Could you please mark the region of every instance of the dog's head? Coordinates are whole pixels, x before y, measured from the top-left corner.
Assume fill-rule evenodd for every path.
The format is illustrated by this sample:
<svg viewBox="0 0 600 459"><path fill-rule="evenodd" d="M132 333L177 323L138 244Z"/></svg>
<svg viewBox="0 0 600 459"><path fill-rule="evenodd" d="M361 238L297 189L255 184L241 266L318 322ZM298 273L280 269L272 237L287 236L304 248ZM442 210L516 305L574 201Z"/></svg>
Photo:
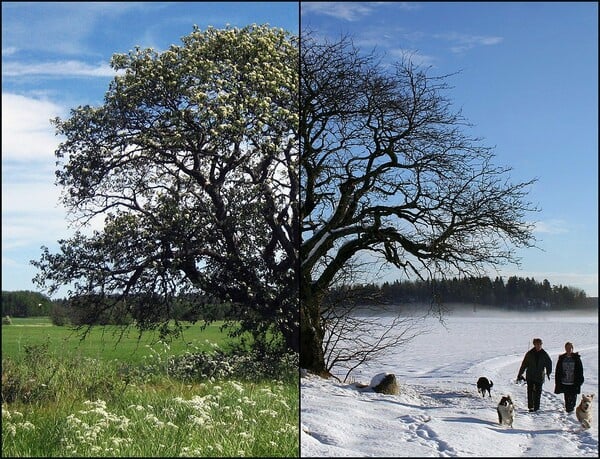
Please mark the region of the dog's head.
<svg viewBox="0 0 600 459"><path fill-rule="evenodd" d="M581 403L582 408L587 411L591 405L595 394L582 394L582 398Z"/></svg>
<svg viewBox="0 0 600 459"><path fill-rule="evenodd" d="M513 405L513 403L511 397L508 395L502 397L499 403L499 405L507 406Z"/></svg>

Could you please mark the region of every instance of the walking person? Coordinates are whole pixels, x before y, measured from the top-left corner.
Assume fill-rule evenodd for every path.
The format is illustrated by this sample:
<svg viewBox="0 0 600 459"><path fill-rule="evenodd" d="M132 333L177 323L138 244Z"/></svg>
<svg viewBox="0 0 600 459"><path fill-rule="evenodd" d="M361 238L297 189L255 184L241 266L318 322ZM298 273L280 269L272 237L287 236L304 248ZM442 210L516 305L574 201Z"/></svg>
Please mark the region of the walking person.
<svg viewBox="0 0 600 459"><path fill-rule="evenodd" d="M565 411L570 414L575 408L577 401L577 396L580 392L581 386L584 382L583 367L580 355L576 352L573 352L573 344L570 342L565 342L565 353L559 355L556 366L555 373L555 385L554 394L564 393Z"/></svg>
<svg viewBox="0 0 600 459"><path fill-rule="evenodd" d="M527 384L527 400L529 412L535 412L539 410L543 383L546 376L549 381L552 370L552 361L549 355L542 347L542 340L539 338L533 338L533 348L526 353L518 372L517 382L525 379ZM526 371L526 375L523 379L523 371Z"/></svg>

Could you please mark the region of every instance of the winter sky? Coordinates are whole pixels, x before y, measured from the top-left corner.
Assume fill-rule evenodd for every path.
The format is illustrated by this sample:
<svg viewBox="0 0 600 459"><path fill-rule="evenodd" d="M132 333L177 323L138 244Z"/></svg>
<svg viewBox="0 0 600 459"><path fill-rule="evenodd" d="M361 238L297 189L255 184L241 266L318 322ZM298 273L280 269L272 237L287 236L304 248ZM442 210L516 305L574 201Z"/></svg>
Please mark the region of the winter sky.
<svg viewBox="0 0 600 459"><path fill-rule="evenodd" d="M57 240L68 237L72 232L68 227L64 210L57 206L60 191L54 184L54 151L59 142L48 120L56 116L67 117L70 109L85 104L100 105L114 73L108 64L113 53L127 53L136 46L165 50L172 44L181 44L181 37L192 32L194 23L204 30L209 26L221 28L227 25L242 27L254 23L280 27L297 35L299 21L298 4L292 2L62 2L2 2L2 290L38 290L31 280L37 272L28 262L41 256L41 245L48 246L53 253L57 251Z"/></svg>
<svg viewBox="0 0 600 459"><path fill-rule="evenodd" d="M522 258L522 267L506 266L499 272L506 279L512 275L581 288L591 297L598 294L598 3L512 2L304 2L301 8L301 27L333 40L349 34L357 46L368 52L376 48L392 61L409 52L414 62L430 68L430 75L457 74L447 80L454 90L446 94L474 126L468 133L482 138L485 145L495 148L497 164L512 166L514 182L538 178L530 191L530 201L543 210L530 216L537 222L535 235L542 250L530 249L518 253ZM397 278L398 274L391 270L386 275L387 280Z"/></svg>
<svg viewBox="0 0 600 459"><path fill-rule="evenodd" d="M415 61L430 67L434 74L458 73L449 80L454 87L449 96L475 126L471 134L483 138L487 146L494 146L499 164L512 166L514 181L539 180L531 189L530 200L543 210L531 218L537 220L536 235L543 250L532 249L522 252L522 268L507 267L495 275L528 277L583 289L590 296L598 296L598 143L597 3L508 3L382 2L364 3L302 2L286 2L2 2L2 290L36 290L31 280L37 274L28 261L39 258L42 244L56 252L57 240L71 235L64 210L57 205L60 191L54 184L54 151L59 141L48 120L56 116L67 117L70 109L84 104L99 105L114 74L108 64L113 52L126 53L137 45L163 50L191 32L194 24L202 28L268 23L296 33L305 25L332 39L349 32L357 45L369 51L375 46L393 59L409 51ZM390 281L397 277L393 270L387 274Z"/></svg>

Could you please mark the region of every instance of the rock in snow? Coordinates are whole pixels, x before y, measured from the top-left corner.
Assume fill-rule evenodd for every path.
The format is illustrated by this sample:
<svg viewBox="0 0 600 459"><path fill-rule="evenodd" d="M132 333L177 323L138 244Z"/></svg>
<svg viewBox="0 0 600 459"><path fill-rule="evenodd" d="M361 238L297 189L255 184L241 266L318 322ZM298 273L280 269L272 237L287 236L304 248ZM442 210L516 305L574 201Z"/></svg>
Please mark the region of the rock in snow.
<svg viewBox="0 0 600 459"><path fill-rule="evenodd" d="M385 394L394 395L399 394L399 388L397 383L396 376L392 373L379 373L372 378L369 386L376 392Z"/></svg>

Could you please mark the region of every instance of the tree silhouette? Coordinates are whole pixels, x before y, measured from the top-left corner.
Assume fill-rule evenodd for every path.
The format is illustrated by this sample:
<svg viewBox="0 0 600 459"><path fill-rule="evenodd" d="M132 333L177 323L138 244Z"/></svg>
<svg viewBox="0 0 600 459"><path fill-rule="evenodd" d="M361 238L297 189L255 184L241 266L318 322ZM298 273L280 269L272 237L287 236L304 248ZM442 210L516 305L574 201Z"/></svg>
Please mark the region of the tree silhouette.
<svg viewBox="0 0 600 459"><path fill-rule="evenodd" d="M256 337L283 336L287 347L298 351L298 256L299 238L298 189L298 40L281 29L253 25L248 27L198 30L182 38L182 46L173 45L164 52L137 48L126 54L114 54L111 64L117 72L100 107L83 106L72 110L68 120L55 119L57 133L66 138L57 148L57 184L64 189L62 201L82 227L94 221L103 228L87 235L79 231L69 240L61 240L58 255L44 248L41 259L32 263L40 270L34 281L51 292L66 284L72 301L100 316L104 309L123 304L143 329L163 324L178 295L207 295L232 304L244 330L252 331Z"/></svg>
<svg viewBox="0 0 600 459"><path fill-rule="evenodd" d="M408 275L425 277L438 272L477 273L485 266L518 261L514 248L533 246L532 225L526 219L527 213L536 209L525 200L530 182L510 183L510 168L495 166L493 152L462 132L468 125L459 112L453 112L449 100L444 97L448 76L433 77L407 60L388 67L378 61L376 54L362 54L347 36L335 42L319 41L308 31L301 34L300 64L301 222L302 227L300 304L301 338L300 366L318 373L327 373L323 353L323 300L338 271L358 257L369 255L404 270Z"/></svg>

